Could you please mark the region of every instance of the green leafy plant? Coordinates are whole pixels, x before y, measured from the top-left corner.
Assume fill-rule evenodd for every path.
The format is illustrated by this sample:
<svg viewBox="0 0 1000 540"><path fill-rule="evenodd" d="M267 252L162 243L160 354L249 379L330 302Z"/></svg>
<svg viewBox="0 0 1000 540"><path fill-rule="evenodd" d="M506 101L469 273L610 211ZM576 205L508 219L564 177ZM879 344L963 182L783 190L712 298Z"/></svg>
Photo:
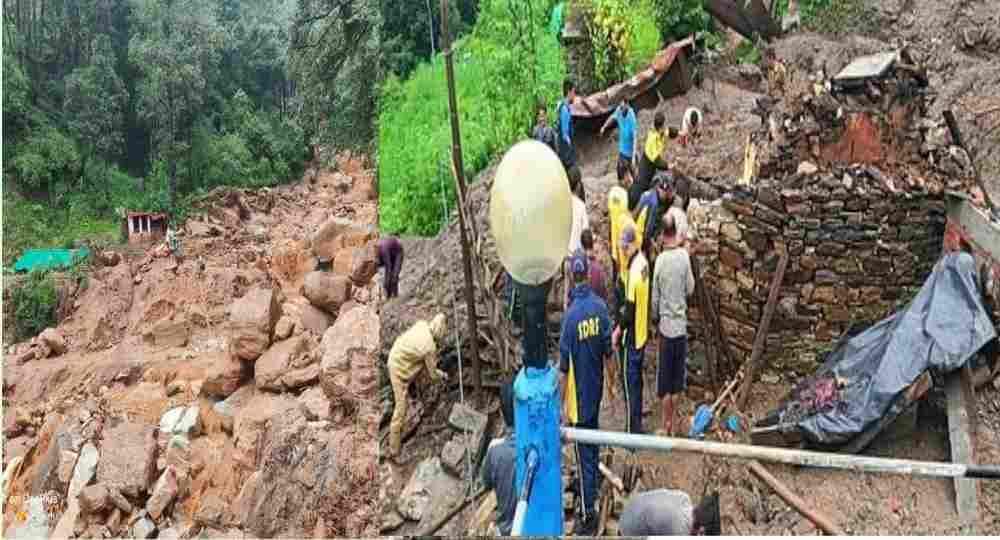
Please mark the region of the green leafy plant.
<svg viewBox="0 0 1000 540"><path fill-rule="evenodd" d="M711 32L715 31L713 19L705 9L702 0L653 0L652 4L656 23L663 37L668 41L676 41L698 32Z"/></svg>
<svg viewBox="0 0 1000 540"><path fill-rule="evenodd" d="M56 317L57 298L56 289L51 274L45 271L36 270L30 273L25 280L16 280L10 287L9 294L9 300L13 306L15 336L17 340L27 339L38 334L43 330L54 325Z"/></svg>
<svg viewBox="0 0 1000 540"><path fill-rule="evenodd" d="M593 52L595 77L601 86L607 86L624 80L648 62L660 48L660 32L656 27L654 7L649 0L630 2L623 0L586 0L572 4L573 9L582 9Z"/></svg>
<svg viewBox="0 0 1000 540"><path fill-rule="evenodd" d="M741 64L759 64L762 58L762 54L758 46L753 41L747 40L742 40L733 53L737 62Z"/></svg>
<svg viewBox="0 0 1000 540"><path fill-rule="evenodd" d="M549 3L541 0L488 0L480 3L480 12L474 30L453 45L457 100L459 107L465 175L469 182L514 142L526 136L533 124L536 103L556 104L565 74L564 56L555 37L545 32ZM451 134L443 57L437 55L430 62L418 65L405 81L390 75L382 87L379 103L378 136L379 214L380 229L388 233L435 234L441 226L444 205L451 211L455 209L455 190L451 167Z"/></svg>

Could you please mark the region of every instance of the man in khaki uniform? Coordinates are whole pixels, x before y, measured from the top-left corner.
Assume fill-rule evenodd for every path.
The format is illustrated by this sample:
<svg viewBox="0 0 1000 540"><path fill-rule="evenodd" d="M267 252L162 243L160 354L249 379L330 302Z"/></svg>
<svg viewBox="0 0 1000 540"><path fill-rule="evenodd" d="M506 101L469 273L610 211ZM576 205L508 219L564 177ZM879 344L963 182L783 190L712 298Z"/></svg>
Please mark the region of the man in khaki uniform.
<svg viewBox="0 0 1000 540"><path fill-rule="evenodd" d="M447 373L437 368L439 344L443 341L446 331L446 321L443 313L438 313L431 322L419 321L396 339L390 352L388 362L388 369L394 395L395 405L390 425L389 444L389 457L397 456L401 446L401 433L406 414L409 385L425 366L432 379L436 382L447 379Z"/></svg>

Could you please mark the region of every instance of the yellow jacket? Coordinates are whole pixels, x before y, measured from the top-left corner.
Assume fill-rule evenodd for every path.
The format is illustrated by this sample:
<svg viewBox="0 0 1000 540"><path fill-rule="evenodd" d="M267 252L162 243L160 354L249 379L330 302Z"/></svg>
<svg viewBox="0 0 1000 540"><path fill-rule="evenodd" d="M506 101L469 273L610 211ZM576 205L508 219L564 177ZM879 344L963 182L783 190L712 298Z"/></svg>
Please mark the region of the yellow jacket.
<svg viewBox="0 0 1000 540"><path fill-rule="evenodd" d="M441 379L442 373L437 369L438 355L437 340L442 339L445 333L443 314L438 314L431 322L419 321L396 339L389 354L388 367L391 373L404 383L409 383L425 365L433 380Z"/></svg>
<svg viewBox="0 0 1000 540"><path fill-rule="evenodd" d="M654 129L648 133L644 149L646 157L649 161L654 163L661 158L667 144L667 138L663 133L659 132Z"/></svg>
<svg viewBox="0 0 1000 540"><path fill-rule="evenodd" d="M635 313L634 322L634 328L628 328L627 331L635 333L635 347L640 350L645 344L648 336L648 320L650 287L649 264L640 250L633 259L628 274L628 280L625 287L627 303L634 304Z"/></svg>
<svg viewBox="0 0 1000 540"><path fill-rule="evenodd" d="M610 226L610 243L609 248L612 255L612 261L622 272L624 269L624 264L619 260L621 259L619 251L620 237L622 230L622 215L628 215L627 204L628 196L626 190L619 186L614 186L609 190L608 199L608 211Z"/></svg>
<svg viewBox="0 0 1000 540"><path fill-rule="evenodd" d="M620 244L620 233L630 224L636 232L636 241L640 250L642 246L642 236L639 232L633 219L626 209L619 216L618 242L616 260L619 270L619 278L623 284L627 283L628 267L628 260Z"/></svg>

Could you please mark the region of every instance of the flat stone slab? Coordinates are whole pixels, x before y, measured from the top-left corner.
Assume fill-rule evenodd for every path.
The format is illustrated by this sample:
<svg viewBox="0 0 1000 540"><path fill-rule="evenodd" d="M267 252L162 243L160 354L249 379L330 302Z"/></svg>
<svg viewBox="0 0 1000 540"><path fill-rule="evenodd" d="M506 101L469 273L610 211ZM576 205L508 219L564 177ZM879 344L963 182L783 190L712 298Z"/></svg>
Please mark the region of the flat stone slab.
<svg viewBox="0 0 1000 540"><path fill-rule="evenodd" d="M418 465L402 493L397 501L397 510L404 519L420 522L418 529L422 529L441 517L456 504L457 499L465 495L462 482L444 471L439 457L433 457L425 460Z"/></svg>

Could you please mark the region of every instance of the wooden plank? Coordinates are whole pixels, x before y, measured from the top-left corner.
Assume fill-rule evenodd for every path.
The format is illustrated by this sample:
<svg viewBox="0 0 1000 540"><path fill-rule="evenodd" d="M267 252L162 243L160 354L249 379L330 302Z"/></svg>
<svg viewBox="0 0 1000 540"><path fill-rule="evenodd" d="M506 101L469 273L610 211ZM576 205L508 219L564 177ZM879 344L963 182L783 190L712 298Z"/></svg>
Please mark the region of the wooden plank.
<svg viewBox="0 0 1000 540"><path fill-rule="evenodd" d="M974 449L971 430L970 407L975 403L972 399L971 378L966 368L949 375L945 382L945 390L947 401L947 412L951 450L951 459L953 463L974 464ZM956 506L961 524L966 527L973 527L978 518L977 491L976 480L955 477Z"/></svg>
<svg viewBox="0 0 1000 540"><path fill-rule="evenodd" d="M776 478L758 462L755 460L750 462L749 467L752 473L766 483L787 503L799 513L829 535L840 536L846 536L846 533L827 516L812 508Z"/></svg>
<svg viewBox="0 0 1000 540"><path fill-rule="evenodd" d="M780 288L789 260L788 252L784 251L779 260L776 273L773 278L761 322L758 328L750 358L746 367L746 377L742 384L736 401L738 409L743 410L759 367L763 354L770 323L776 307Z"/></svg>

